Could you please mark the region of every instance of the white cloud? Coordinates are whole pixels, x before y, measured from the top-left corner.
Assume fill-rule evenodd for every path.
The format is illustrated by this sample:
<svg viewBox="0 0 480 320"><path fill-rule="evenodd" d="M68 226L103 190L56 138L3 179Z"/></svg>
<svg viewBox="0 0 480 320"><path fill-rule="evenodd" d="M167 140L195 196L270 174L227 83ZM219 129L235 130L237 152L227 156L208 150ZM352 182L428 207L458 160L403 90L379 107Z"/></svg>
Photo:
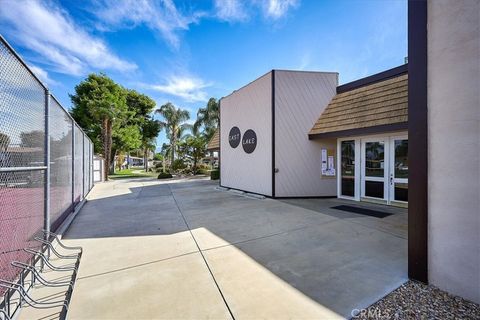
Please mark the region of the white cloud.
<svg viewBox="0 0 480 320"><path fill-rule="evenodd" d="M311 52L309 51L304 51L302 55L301 54L300 62L297 68L298 70L302 70L311 69Z"/></svg>
<svg viewBox="0 0 480 320"><path fill-rule="evenodd" d="M266 17L274 19L278 19L282 17L287 13L289 9L297 7L299 2L298 0L265 0L263 6L263 12Z"/></svg>
<svg viewBox="0 0 480 320"><path fill-rule="evenodd" d="M156 91L160 92L174 96L179 97L188 102L193 102L208 101L208 96L206 91L202 90L212 85L198 78L185 76L186 77L180 77L174 76L167 79L165 84L148 85L147 87Z"/></svg>
<svg viewBox="0 0 480 320"><path fill-rule="evenodd" d="M143 24L152 29L158 31L165 40L176 49L179 45L178 31L188 30L190 24L197 22L198 18L204 15L202 12L196 12L190 15L184 15L178 10L172 0L102 0L95 5L93 12L100 21L100 26L107 29L118 28L132 28Z"/></svg>
<svg viewBox="0 0 480 320"><path fill-rule="evenodd" d="M49 85L54 85L58 84L57 82L50 78L47 71L37 66L33 65L29 65L29 67L38 78L46 84Z"/></svg>
<svg viewBox="0 0 480 320"><path fill-rule="evenodd" d="M216 17L221 20L231 22L244 22L249 20L250 16L256 15L257 10L265 18L271 20L278 20L285 16L289 10L298 7L300 0L248 0L250 1L242 0L214 0L214 8Z"/></svg>
<svg viewBox="0 0 480 320"><path fill-rule="evenodd" d="M247 13L242 1L236 0L215 0L214 5L216 13L216 17L221 20L233 22L238 21L245 21L248 17Z"/></svg>
<svg viewBox="0 0 480 320"><path fill-rule="evenodd" d="M13 38L21 45L37 53L50 65L54 67L56 71L74 75L83 75L89 68L108 69L123 71L128 71L136 68L136 65L121 59L111 52L102 40L89 34L79 26L75 24L68 14L59 7L50 2L44 2L32 0L19 1L11 0L2 0L2 8L0 12L0 25L9 31L8 35Z"/></svg>

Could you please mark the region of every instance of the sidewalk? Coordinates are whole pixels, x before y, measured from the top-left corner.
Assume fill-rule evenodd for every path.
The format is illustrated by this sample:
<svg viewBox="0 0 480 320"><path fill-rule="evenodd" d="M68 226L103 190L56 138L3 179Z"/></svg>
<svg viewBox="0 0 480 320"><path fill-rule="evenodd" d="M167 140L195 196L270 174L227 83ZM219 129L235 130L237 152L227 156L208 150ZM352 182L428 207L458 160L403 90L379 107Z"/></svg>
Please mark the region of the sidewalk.
<svg viewBox="0 0 480 320"><path fill-rule="evenodd" d="M300 318L331 318L350 317L351 309L366 307L406 281L406 239L381 230L374 225L357 222L335 216L336 212L321 213L272 199L257 200L215 189L216 184L206 180L161 181L145 179L135 179L110 182L97 185L89 197L89 201L75 219L65 237L67 245L83 245L84 253L69 313L69 319L186 319L226 319L234 317L238 319L264 318L275 319Z"/></svg>

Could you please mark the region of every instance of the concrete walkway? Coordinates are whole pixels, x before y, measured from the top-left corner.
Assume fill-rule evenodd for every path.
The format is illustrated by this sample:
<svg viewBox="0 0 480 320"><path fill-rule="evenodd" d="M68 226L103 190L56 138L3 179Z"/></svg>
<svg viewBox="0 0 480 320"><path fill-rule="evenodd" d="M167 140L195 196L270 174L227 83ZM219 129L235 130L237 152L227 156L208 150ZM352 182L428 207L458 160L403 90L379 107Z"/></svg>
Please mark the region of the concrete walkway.
<svg viewBox="0 0 480 320"><path fill-rule="evenodd" d="M329 207L345 202L336 199L326 200L289 200L253 199L230 192L216 190L216 184L206 180L164 181L131 179L98 184L89 196L89 200L72 224L65 237L68 245L83 245L84 253L69 313L70 319L290 319L317 319L350 317L352 309L365 308L407 280L406 210L396 210L394 215L382 219L334 210Z"/></svg>

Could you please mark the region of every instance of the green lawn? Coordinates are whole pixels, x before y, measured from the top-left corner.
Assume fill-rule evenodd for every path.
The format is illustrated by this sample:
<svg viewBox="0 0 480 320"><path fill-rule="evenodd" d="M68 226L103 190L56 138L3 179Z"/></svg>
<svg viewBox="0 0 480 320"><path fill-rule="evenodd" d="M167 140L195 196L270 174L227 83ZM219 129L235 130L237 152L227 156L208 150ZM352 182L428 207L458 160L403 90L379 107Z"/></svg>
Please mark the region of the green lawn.
<svg viewBox="0 0 480 320"><path fill-rule="evenodd" d="M116 172L108 177L111 179L117 179L134 178L155 177L157 177L158 173L154 172L145 172L144 170L138 169L124 169L126 170L114 171Z"/></svg>

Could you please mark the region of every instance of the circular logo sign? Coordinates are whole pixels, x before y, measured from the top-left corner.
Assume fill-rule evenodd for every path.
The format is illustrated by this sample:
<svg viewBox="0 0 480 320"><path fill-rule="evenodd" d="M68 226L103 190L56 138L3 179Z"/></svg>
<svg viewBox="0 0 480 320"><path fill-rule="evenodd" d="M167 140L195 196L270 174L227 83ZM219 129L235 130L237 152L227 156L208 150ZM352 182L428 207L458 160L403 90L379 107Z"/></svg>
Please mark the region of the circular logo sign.
<svg viewBox="0 0 480 320"><path fill-rule="evenodd" d="M232 148L236 148L239 144L241 139L241 135L240 130L239 128L235 126L236 127L232 127L229 133L229 143Z"/></svg>
<svg viewBox="0 0 480 320"><path fill-rule="evenodd" d="M245 152L248 154L252 153L255 149L257 144L257 138L256 134L253 130L249 129L244 133L242 141L242 145Z"/></svg>

